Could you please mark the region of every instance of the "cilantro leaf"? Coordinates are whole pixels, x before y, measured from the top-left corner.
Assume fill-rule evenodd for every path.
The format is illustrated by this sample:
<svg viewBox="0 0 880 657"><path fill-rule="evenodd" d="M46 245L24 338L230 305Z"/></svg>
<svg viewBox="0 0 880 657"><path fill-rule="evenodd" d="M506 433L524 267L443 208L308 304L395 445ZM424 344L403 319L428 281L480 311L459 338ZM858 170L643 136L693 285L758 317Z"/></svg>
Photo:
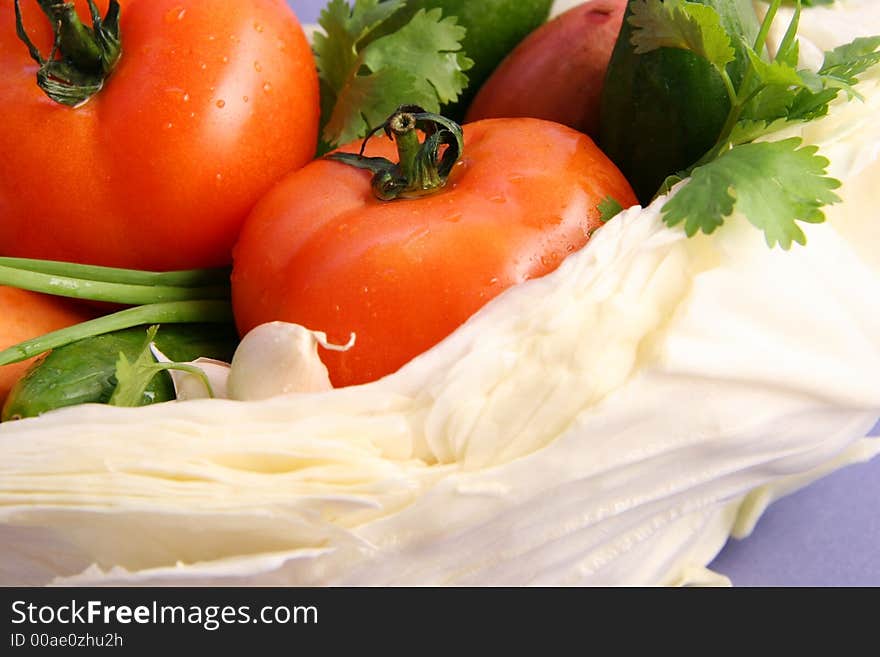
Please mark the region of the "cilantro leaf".
<svg viewBox="0 0 880 657"><path fill-rule="evenodd" d="M330 145L338 145L366 135L369 130L383 121L401 104L417 104L434 113L444 104L455 100L467 85L465 72L474 64L460 49L466 28L458 25L455 17L443 17L440 9L420 10L399 31L371 40L370 35L404 5L402 1L357 0L352 8L343 0L332 0L322 12L319 22L327 35L316 34L314 44L316 61L322 86L322 138Z"/></svg>
<svg viewBox="0 0 880 657"><path fill-rule="evenodd" d="M158 372L150 347L154 339L159 327L154 325L147 330L147 336L141 351L132 363L121 351L117 360L115 375L117 383L108 403L115 406L132 407L141 406L148 402L145 398L146 389L153 378Z"/></svg>
<svg viewBox="0 0 880 657"><path fill-rule="evenodd" d="M321 13L318 21L325 33L316 32L314 36L315 59L321 77L333 91L342 88L357 60L356 45L367 37L378 26L403 6L403 0L391 0L380 4L378 0L357 0L353 10L346 0L331 0Z"/></svg>
<svg viewBox="0 0 880 657"><path fill-rule="evenodd" d="M165 362L156 362L151 347L160 326L155 325L148 328L142 348L133 362L128 360L124 353L120 352L117 360L115 373L116 385L107 404L124 407L138 407L153 403L147 393L147 388L155 376L161 372L171 370L181 370L199 377L206 388L210 397L215 395L205 372L201 368L187 363Z"/></svg>
<svg viewBox="0 0 880 657"><path fill-rule="evenodd" d="M835 79L852 86L858 82L857 76L863 73L880 61L880 36L862 37L825 53L823 65L819 71L819 75Z"/></svg>
<svg viewBox="0 0 880 657"><path fill-rule="evenodd" d="M786 118L782 118L774 120L757 120L743 119L737 122L732 131L728 139L729 143L733 146L747 143L753 141L758 138L777 131L792 125L796 121L791 121Z"/></svg>
<svg viewBox="0 0 880 657"><path fill-rule="evenodd" d="M824 205L839 202L839 197L830 190L840 187L839 181L826 176L827 159L818 155L816 146L802 146L799 137L780 141L752 143L736 146L709 163L694 170L690 182L665 204L662 211L664 220L671 227L684 221L687 234L691 236L700 231L711 233L737 209L753 224L764 232L767 244L771 247L777 244L788 250L794 242L804 245L807 239L796 222L821 223L825 218L820 208Z"/></svg>
<svg viewBox="0 0 880 657"><path fill-rule="evenodd" d="M632 16L627 20L634 27L631 38L636 54L643 54L663 47L687 50L705 59L721 72L736 58L730 37L723 26L718 12L712 7L682 0L637 0L631 4Z"/></svg>

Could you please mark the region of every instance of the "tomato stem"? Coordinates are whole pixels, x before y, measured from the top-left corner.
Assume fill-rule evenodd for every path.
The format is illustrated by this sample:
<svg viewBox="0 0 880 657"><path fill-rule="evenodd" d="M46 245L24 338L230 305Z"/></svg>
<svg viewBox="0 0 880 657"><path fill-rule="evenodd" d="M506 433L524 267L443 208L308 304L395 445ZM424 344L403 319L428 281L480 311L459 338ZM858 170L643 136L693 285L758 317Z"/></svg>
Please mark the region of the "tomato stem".
<svg viewBox="0 0 880 657"><path fill-rule="evenodd" d="M443 188L453 168L462 156L463 148L462 128L454 122L439 115L427 112L417 106L404 104L381 125L370 132L364 140L359 154L336 152L325 157L373 172L372 187L375 196L380 200L388 201L400 198L413 198L433 193ZM394 163L385 158L363 156L367 142L378 130L383 130L388 137L394 140L397 147L399 162ZM419 130L425 134L425 140L420 143L418 135Z"/></svg>
<svg viewBox="0 0 880 657"><path fill-rule="evenodd" d="M53 48L48 58L44 58L37 47L29 38L23 24L19 0L14 0L17 36L26 46L31 56L40 66L37 75L37 84L53 101L70 106L78 106L86 102L103 87L104 82L117 64L122 52L119 31L120 6L117 0L110 0L107 13L102 19L94 0L87 0L93 25L89 28L81 20L73 3L62 0L36 0L52 25L55 38Z"/></svg>

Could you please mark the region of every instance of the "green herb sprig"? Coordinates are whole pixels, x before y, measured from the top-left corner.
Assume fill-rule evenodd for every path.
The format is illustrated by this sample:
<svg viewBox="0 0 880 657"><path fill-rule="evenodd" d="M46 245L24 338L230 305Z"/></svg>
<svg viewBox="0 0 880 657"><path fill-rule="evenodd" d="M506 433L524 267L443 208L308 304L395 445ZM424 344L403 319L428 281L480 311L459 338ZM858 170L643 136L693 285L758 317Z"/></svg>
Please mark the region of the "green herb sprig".
<svg viewBox="0 0 880 657"><path fill-rule="evenodd" d="M144 324L179 323L231 323L233 319L230 298L229 269L225 268L162 272L152 272L31 259L0 257L0 284L59 296L134 306L29 340L0 351L0 366L18 362L82 339Z"/></svg>
<svg viewBox="0 0 880 657"><path fill-rule="evenodd" d="M419 10L407 24L392 33L376 38L383 24L405 5L404 0L356 0L352 6L345 0L331 0L321 13L319 23L325 32L314 35L314 49L321 87L322 117L322 138L325 150L364 136L394 112L403 99L432 113L439 113L440 106L456 100L467 85L468 79L465 72L474 65L461 49L466 29L458 24L455 17L443 17L440 9Z"/></svg>
<svg viewBox="0 0 880 657"><path fill-rule="evenodd" d="M806 244L806 237L797 222L820 223L826 219L821 207L840 201L834 191L841 183L825 174L829 163L814 146L803 146L800 138L753 144L754 140L793 124L810 121L827 114L830 103L843 91L850 99L860 97L855 87L859 76L880 61L880 37L861 38L825 53L824 63L818 71L798 69L798 46L796 38L803 2L797 0L791 22L773 58L765 52L766 40L782 0L772 0L754 43L741 43L741 36L727 32L715 8L684 0L634 0L631 4L632 43L638 54L662 48L674 48L688 51L708 62L724 82L730 101L730 112L714 146L693 166L668 178L657 194L665 193L676 183L690 176L690 181L662 207L663 220L670 226L683 224L688 235L713 232L737 210L764 233L767 245L790 249L793 243ZM727 68L735 59L733 44L741 44L748 57L748 67L739 85L734 83Z"/></svg>

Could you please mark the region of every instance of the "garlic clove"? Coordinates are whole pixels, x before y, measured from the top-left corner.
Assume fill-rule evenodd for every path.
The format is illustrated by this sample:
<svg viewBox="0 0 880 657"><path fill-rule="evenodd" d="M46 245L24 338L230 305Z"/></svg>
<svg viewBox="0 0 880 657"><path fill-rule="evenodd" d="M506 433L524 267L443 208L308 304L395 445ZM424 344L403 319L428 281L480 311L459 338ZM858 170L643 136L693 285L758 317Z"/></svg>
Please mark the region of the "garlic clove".
<svg viewBox="0 0 880 657"><path fill-rule="evenodd" d="M177 400L181 401L214 397L224 399L229 398L227 391L227 381L230 369L230 364L214 359L202 357L183 364L195 366L205 374L211 387L209 391L201 378L189 372L173 369L168 371L172 379ZM173 362L152 342L150 348L157 362L164 363Z"/></svg>
<svg viewBox="0 0 880 657"><path fill-rule="evenodd" d="M318 345L331 350L345 351L354 345L355 337L353 333L348 344L339 346L329 343L325 333L310 330L298 324L276 321L257 326L243 338L233 357L228 383L229 398L247 401L258 400L291 393L321 392L332 389L327 369L318 355Z"/></svg>

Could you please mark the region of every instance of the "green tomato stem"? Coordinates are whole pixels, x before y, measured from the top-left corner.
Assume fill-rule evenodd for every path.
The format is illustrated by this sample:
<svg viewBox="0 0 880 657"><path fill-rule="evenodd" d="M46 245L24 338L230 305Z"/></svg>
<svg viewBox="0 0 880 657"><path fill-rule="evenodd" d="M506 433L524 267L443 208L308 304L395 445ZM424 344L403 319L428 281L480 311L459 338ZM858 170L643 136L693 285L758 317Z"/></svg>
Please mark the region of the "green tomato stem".
<svg viewBox="0 0 880 657"><path fill-rule="evenodd" d="M388 201L400 198L414 198L434 193L443 188L453 168L462 156L463 148L463 134L460 126L454 122L441 116L426 112L418 106L404 105L366 137L360 154L336 152L325 157L359 168L369 170L374 174L371 182L373 193L379 200ZM398 149L399 163L394 163L385 158L366 157L362 154L368 141L380 129L394 139ZM423 131L426 140L420 142L416 131Z"/></svg>
<svg viewBox="0 0 880 657"><path fill-rule="evenodd" d="M17 35L27 48L30 55L40 66L37 75L37 84L52 100L65 105L76 107L86 102L103 87L104 82L116 66L122 53L119 31L120 6L118 0L110 0L106 14L102 19L93 0L87 0L93 24L89 27L83 24L73 3L62 0L38 0L39 5L51 23L55 38L52 52L45 58L28 36L23 23L20 7L20 0L14 0Z"/></svg>
<svg viewBox="0 0 880 657"><path fill-rule="evenodd" d="M18 362L79 340L123 329L146 324L177 323L227 323L233 320L231 304L227 301L215 300L195 300L148 304L124 310L47 334L0 351L0 366Z"/></svg>

